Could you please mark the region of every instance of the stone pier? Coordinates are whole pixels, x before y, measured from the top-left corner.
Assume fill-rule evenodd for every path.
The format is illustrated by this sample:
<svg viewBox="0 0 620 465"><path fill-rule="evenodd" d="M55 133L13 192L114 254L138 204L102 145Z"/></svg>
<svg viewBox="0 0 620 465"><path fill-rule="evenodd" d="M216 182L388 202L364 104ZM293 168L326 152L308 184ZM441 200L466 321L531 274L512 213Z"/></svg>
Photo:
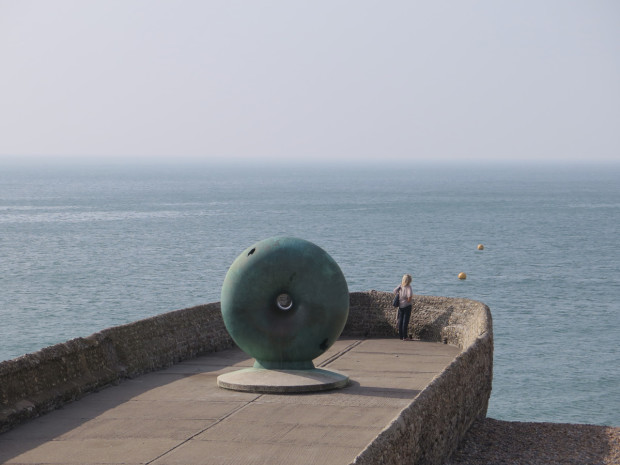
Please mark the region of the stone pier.
<svg viewBox="0 0 620 465"><path fill-rule="evenodd" d="M491 390L493 338L490 311L484 304L470 300L423 296L415 296L411 327L415 341L400 341L395 334L395 314L389 293L371 291L351 294L350 314L342 338L314 364L348 373L352 384L340 390L307 394L263 394L236 392L216 387L217 375L252 365L253 360L234 347L223 326L217 303L174 312L109 329L0 364L0 429L0 463L123 463L184 464L233 463L334 464L441 463L454 450L475 419L485 416Z"/></svg>

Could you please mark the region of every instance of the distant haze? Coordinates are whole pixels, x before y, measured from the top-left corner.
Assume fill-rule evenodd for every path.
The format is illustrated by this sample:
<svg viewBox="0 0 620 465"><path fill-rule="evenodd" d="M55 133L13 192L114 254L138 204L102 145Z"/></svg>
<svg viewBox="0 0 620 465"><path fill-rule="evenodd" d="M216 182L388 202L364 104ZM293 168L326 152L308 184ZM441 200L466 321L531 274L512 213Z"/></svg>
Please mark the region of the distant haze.
<svg viewBox="0 0 620 465"><path fill-rule="evenodd" d="M156 160L177 159L203 161L234 160L354 161L487 160L616 161L620 159L620 1L476 1L246 1L60 0L56 1L0 0L0 164L17 160Z"/></svg>

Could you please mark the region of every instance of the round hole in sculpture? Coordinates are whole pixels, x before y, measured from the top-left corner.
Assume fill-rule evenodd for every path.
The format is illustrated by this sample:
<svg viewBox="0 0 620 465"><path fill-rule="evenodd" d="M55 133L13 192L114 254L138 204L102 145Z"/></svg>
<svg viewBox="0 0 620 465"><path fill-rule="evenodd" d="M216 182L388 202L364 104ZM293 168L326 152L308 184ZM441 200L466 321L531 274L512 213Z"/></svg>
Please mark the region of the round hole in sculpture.
<svg viewBox="0 0 620 465"><path fill-rule="evenodd" d="M290 295L286 293L279 294L276 300L277 306L280 310L287 311L291 309L293 305L293 303L292 299Z"/></svg>

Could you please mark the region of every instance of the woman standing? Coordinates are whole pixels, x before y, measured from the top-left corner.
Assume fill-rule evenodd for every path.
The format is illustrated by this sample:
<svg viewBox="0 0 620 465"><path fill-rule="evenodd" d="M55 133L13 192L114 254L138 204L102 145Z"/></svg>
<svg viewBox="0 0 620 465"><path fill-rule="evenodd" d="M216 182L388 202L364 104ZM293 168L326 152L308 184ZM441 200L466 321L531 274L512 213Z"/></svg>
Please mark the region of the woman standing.
<svg viewBox="0 0 620 465"><path fill-rule="evenodd" d="M401 340L406 340L408 337L408 329L412 308L412 298L413 294L411 286L412 278L410 274L405 274L402 279L401 285L394 289L394 293L399 293L398 325L399 336Z"/></svg>

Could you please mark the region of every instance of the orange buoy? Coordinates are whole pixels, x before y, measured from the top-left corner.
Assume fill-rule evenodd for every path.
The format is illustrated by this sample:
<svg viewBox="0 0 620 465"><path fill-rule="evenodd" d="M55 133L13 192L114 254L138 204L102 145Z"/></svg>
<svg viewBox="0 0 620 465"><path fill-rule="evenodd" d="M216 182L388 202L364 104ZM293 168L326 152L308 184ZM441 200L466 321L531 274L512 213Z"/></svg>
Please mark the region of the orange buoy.
<svg viewBox="0 0 620 465"><path fill-rule="evenodd" d="M460 272L458 276L458 279L463 280L465 280L467 276L465 272Z"/></svg>
<svg viewBox="0 0 620 465"><path fill-rule="evenodd" d="M484 250L484 245L482 244L478 244L477 249L480 250Z"/></svg>

